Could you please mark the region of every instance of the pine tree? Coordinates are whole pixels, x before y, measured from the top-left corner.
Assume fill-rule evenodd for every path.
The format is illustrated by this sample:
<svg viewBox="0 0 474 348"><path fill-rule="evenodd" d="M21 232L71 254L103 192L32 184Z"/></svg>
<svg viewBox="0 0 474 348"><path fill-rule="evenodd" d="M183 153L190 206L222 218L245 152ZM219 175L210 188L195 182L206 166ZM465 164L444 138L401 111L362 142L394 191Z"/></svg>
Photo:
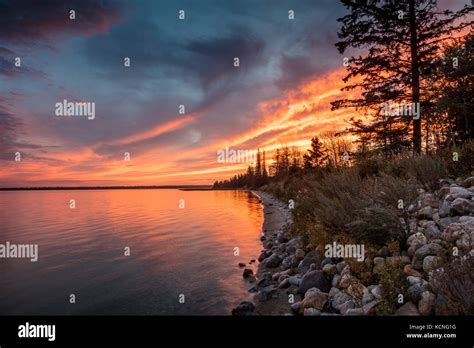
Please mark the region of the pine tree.
<svg viewBox="0 0 474 348"><path fill-rule="evenodd" d="M449 39L449 35L464 28L473 23L472 19L466 22L458 21L473 11L473 5L466 5L456 13L449 10L441 11L437 8L436 1L428 0L402 0L398 1L358 0L341 0L351 13L339 19L343 25L338 35L341 40L336 45L340 53L344 53L349 47L365 50L365 54L348 59L348 74L343 81L357 80L342 90L361 89L361 97L354 99L341 99L332 103L334 109L352 107L374 118L369 124L353 118L351 131L357 134L364 134L371 138L374 145L378 147L387 148L391 151L404 146L407 142L407 131L411 131L411 144L416 153L421 152L422 135L422 118L408 117L402 115L388 116L381 114L381 104L391 101L398 103L421 103L421 110L434 97L429 91L429 78L440 50L442 42Z"/></svg>

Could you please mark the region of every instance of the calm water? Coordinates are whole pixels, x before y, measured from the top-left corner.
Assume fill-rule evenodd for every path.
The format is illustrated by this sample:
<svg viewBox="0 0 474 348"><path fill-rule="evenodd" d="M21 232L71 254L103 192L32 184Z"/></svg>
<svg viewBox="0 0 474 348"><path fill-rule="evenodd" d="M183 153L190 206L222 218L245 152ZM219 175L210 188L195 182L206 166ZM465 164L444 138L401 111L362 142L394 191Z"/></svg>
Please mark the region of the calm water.
<svg viewBox="0 0 474 348"><path fill-rule="evenodd" d="M125 190L89 190L85 191L44 191L0 192L0 243L39 244L39 259L36 263L26 259L0 259L0 315L74 314L135 315L228 315L237 302L250 297L237 262L246 262L258 256L261 246L259 239L264 216L257 198L249 193L234 191ZM76 199L76 209L69 209L69 199ZM76 304L69 304L69 294L76 294ZM124 256L124 247L130 247L131 256ZM185 304L179 304L179 294L184 294ZM234 256L234 247L240 248L240 256ZM184 210L179 207L179 199L184 199Z"/></svg>

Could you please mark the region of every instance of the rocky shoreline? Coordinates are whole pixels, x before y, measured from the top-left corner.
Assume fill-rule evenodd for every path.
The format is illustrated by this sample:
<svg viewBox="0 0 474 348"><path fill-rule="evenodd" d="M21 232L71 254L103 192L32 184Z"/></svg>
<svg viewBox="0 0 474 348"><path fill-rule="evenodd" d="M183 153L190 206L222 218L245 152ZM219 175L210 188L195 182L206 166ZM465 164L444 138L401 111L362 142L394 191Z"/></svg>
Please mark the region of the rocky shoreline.
<svg viewBox="0 0 474 348"><path fill-rule="evenodd" d="M388 274L391 266L401 267L403 282L407 284L403 291L396 284L394 290L398 302L389 304L396 307L395 315L452 315L446 292L439 290L439 279L449 275L446 268L455 269L474 259L474 177L463 180L442 180L440 189L432 193L420 190L415 204L409 207L409 226L404 247L396 252L385 246L372 253L367 252L361 266L348 259L324 257L324 246L305 245L301 237L291 235L292 213L286 204L266 192L255 191L264 206L264 222L261 240L263 245L256 274L249 268L244 269L243 276L249 283L249 292L253 294L253 301L244 301L231 311L233 315L295 315L316 316L353 315L383 315L379 308L387 304L388 284L376 283L368 284L358 269L362 267L369 270L370 276ZM460 296L472 296L473 288L460 289Z"/></svg>

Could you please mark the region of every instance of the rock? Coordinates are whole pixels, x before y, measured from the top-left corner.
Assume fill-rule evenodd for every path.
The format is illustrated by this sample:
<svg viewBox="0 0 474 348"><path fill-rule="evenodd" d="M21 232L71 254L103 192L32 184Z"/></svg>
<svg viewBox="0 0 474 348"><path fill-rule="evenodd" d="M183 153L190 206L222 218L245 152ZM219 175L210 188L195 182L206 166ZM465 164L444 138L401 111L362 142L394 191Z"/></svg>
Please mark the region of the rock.
<svg viewBox="0 0 474 348"><path fill-rule="evenodd" d="M301 308L302 308L302 301L298 301L300 302L296 302L290 305L291 308L294 313L299 313Z"/></svg>
<svg viewBox="0 0 474 348"><path fill-rule="evenodd" d="M330 258L325 258L321 263L321 267L323 267L328 264L332 264L332 259Z"/></svg>
<svg viewBox="0 0 474 348"><path fill-rule="evenodd" d="M246 266L246 264L242 262L239 262L238 265L238 267L242 268Z"/></svg>
<svg viewBox="0 0 474 348"><path fill-rule="evenodd" d="M397 310L395 313L396 316L419 316L420 314L417 309L416 305L411 302L408 302L404 304L404 305L397 309Z"/></svg>
<svg viewBox="0 0 474 348"><path fill-rule="evenodd" d="M418 310L421 315L427 316L433 314L434 310L436 296L432 293L428 291L426 291L421 294L421 297L418 304Z"/></svg>
<svg viewBox="0 0 474 348"><path fill-rule="evenodd" d="M359 303L361 303L364 293L368 291L367 290L366 288L357 278L353 277L351 284L346 288L346 292L350 295L355 299L357 299Z"/></svg>
<svg viewBox="0 0 474 348"><path fill-rule="evenodd" d="M248 279L252 274L253 276L253 270L251 269L246 268L245 270L244 268L243 274L243 278Z"/></svg>
<svg viewBox="0 0 474 348"><path fill-rule="evenodd" d="M449 242L453 242L457 240L463 236L461 235L467 234L471 234L474 230L474 220L469 220L465 221L464 219L464 222L453 223L451 224L443 231L442 236L443 239Z"/></svg>
<svg viewBox="0 0 474 348"><path fill-rule="evenodd" d="M267 258L265 263L265 267L270 268L275 268L279 266L281 264L282 260L277 254L272 254L271 256Z"/></svg>
<svg viewBox="0 0 474 348"><path fill-rule="evenodd" d="M340 290L338 288L334 287L332 287L328 294L330 298L334 297L336 294L340 292Z"/></svg>
<svg viewBox="0 0 474 348"><path fill-rule="evenodd" d="M349 308L351 309L347 309L344 314L346 316L361 316L365 314L363 309L361 308Z"/></svg>
<svg viewBox="0 0 474 348"><path fill-rule="evenodd" d="M409 276L407 278L408 282L412 285L419 285L423 283L423 279L421 277Z"/></svg>
<svg viewBox="0 0 474 348"><path fill-rule="evenodd" d="M408 264L411 262L409 257L407 256L392 256L386 258L386 263L390 264L391 265L403 265Z"/></svg>
<svg viewBox="0 0 474 348"><path fill-rule="evenodd" d="M374 265L373 270L374 273L379 274L383 272L385 268L385 259L382 257L375 257L373 260Z"/></svg>
<svg viewBox="0 0 474 348"><path fill-rule="evenodd" d="M430 256L426 256L423 260L423 271L427 273L440 267L441 267L443 259L437 256L436 256L428 255Z"/></svg>
<svg viewBox="0 0 474 348"><path fill-rule="evenodd" d="M301 278L297 276L290 276L288 279L290 284L293 285L297 286L299 287L301 283Z"/></svg>
<svg viewBox="0 0 474 348"><path fill-rule="evenodd" d="M254 275L250 275L252 276L249 276L247 280L251 283L256 283L257 280L256 279Z"/></svg>
<svg viewBox="0 0 474 348"><path fill-rule="evenodd" d="M270 300L273 296L277 290L277 287L274 285L270 285L261 289L257 295L257 297L260 301L264 302Z"/></svg>
<svg viewBox="0 0 474 348"><path fill-rule="evenodd" d="M323 266L322 271L327 275L332 277L333 276L337 273L337 270L336 265L332 264L327 264Z"/></svg>
<svg viewBox="0 0 474 348"><path fill-rule="evenodd" d="M458 198L469 199L470 199L473 194L473 193L466 189L461 187L456 186L454 187L450 187L449 190L449 194L444 198L449 201L453 201Z"/></svg>
<svg viewBox="0 0 474 348"><path fill-rule="evenodd" d="M331 289L331 284L327 280L321 270L308 271L302 278L300 286L300 293L304 296L307 290L311 288L317 288L323 292L327 292Z"/></svg>
<svg viewBox="0 0 474 348"><path fill-rule="evenodd" d="M254 309L255 311L255 306L252 302L246 301L242 301L237 307L232 310L232 315L237 316L246 316L253 315Z"/></svg>
<svg viewBox="0 0 474 348"><path fill-rule="evenodd" d="M337 272L340 274L345 267L346 265L345 261L342 261L336 264Z"/></svg>
<svg viewBox="0 0 474 348"><path fill-rule="evenodd" d="M338 309L340 313L344 315L348 310L356 308L356 305L354 301L353 300L349 300L340 305Z"/></svg>
<svg viewBox="0 0 474 348"><path fill-rule="evenodd" d="M305 253L302 249L297 249L295 253L295 257L299 260L300 260L304 259Z"/></svg>
<svg viewBox="0 0 474 348"><path fill-rule="evenodd" d="M421 246L426 244L427 243L427 239L426 237L423 233L419 232L415 233L408 237L407 242L407 246L409 247L413 247L416 249Z"/></svg>
<svg viewBox="0 0 474 348"><path fill-rule="evenodd" d="M299 262L295 255L291 255L284 258L281 264L283 269L295 268L298 266Z"/></svg>
<svg viewBox="0 0 474 348"><path fill-rule="evenodd" d="M415 270L411 264L406 264L408 265L405 265L403 270L404 274L408 276L421 277L421 273L416 270Z"/></svg>
<svg viewBox="0 0 474 348"><path fill-rule="evenodd" d="M426 292L426 288L418 284L414 284L416 285L411 285L407 290L407 295L409 299L410 300L414 303L418 303L419 299L420 299L421 295L425 290Z"/></svg>
<svg viewBox="0 0 474 348"><path fill-rule="evenodd" d="M288 294L297 295L299 292L299 287L294 285L292 285L286 289L286 293Z"/></svg>
<svg viewBox="0 0 474 348"><path fill-rule="evenodd" d="M365 305L368 303L373 301L374 299L375 301L375 296L371 293L369 292L371 291L365 291L362 298L362 304Z"/></svg>
<svg viewBox="0 0 474 348"><path fill-rule="evenodd" d="M445 249L440 245L436 243L430 243L424 245L417 249L415 253L412 262L413 269L414 268L418 270L421 270L423 265L423 259L427 256L429 255L442 256L445 251Z"/></svg>
<svg viewBox="0 0 474 348"><path fill-rule="evenodd" d="M289 278L285 278L284 280L280 282L278 287L284 289L288 288L291 285L289 281Z"/></svg>
<svg viewBox="0 0 474 348"><path fill-rule="evenodd" d="M389 251L388 247L385 246L383 247L382 248L378 250L377 254L379 257L383 257L384 258L389 256L390 255L390 251Z"/></svg>
<svg viewBox="0 0 474 348"><path fill-rule="evenodd" d="M272 254L272 252L270 250L266 250L264 251L259 255L258 260L260 262L261 262L265 259L271 256Z"/></svg>
<svg viewBox="0 0 474 348"><path fill-rule="evenodd" d="M285 243L289 241L290 239L286 233L282 232L281 231L278 235L277 239L279 243Z"/></svg>
<svg viewBox="0 0 474 348"><path fill-rule="evenodd" d="M424 207L419 210L418 211L417 215L418 219L421 219L432 220L433 216L433 210L431 206L427 206L425 207Z"/></svg>
<svg viewBox="0 0 474 348"><path fill-rule="evenodd" d="M471 207L472 203L470 200L463 198L456 198L452 203L450 213L452 216L459 215L467 215L471 212L472 208Z"/></svg>
<svg viewBox="0 0 474 348"><path fill-rule="evenodd" d="M309 252L309 254L308 252L303 260L302 260L298 266L298 271L303 274L305 274L309 269L312 263L317 264L321 263L320 262L320 260L317 256L315 252Z"/></svg>
<svg viewBox="0 0 474 348"><path fill-rule="evenodd" d="M444 218L449 216L451 208L451 204L449 201L445 200L444 200L439 209L438 213L440 217L440 218Z"/></svg>
<svg viewBox="0 0 474 348"><path fill-rule="evenodd" d="M338 274L336 274L333 278L331 284L334 287L339 287L340 283L341 276Z"/></svg>
<svg viewBox="0 0 474 348"><path fill-rule="evenodd" d="M382 301L378 300L373 300L373 301L366 303L362 308L365 315L370 315L374 314L376 306Z"/></svg>
<svg viewBox="0 0 474 348"><path fill-rule="evenodd" d="M319 316L321 313L321 311L314 308L305 308L303 312L303 315L306 316Z"/></svg>
<svg viewBox="0 0 474 348"><path fill-rule="evenodd" d="M430 239L437 239L441 238L441 232L437 226L435 225L431 225L427 227L425 231L425 236Z"/></svg>
<svg viewBox="0 0 474 348"><path fill-rule="evenodd" d="M355 304L352 297L344 291L340 291L333 296L331 300L331 306L338 311L343 314L347 309L351 308L355 308Z"/></svg>
<svg viewBox="0 0 474 348"><path fill-rule="evenodd" d="M372 289L370 291L374 296L377 299L381 299L382 297L382 290L380 286L378 285L376 286Z"/></svg>
<svg viewBox="0 0 474 348"><path fill-rule="evenodd" d="M319 310L322 310L328 299L328 294L324 292L320 291L320 289L316 288L311 288L307 290L303 300L303 309L308 308L315 308Z"/></svg>
<svg viewBox="0 0 474 348"><path fill-rule="evenodd" d="M474 186L474 176L472 176L464 180L462 184L465 188L469 188L473 186Z"/></svg>

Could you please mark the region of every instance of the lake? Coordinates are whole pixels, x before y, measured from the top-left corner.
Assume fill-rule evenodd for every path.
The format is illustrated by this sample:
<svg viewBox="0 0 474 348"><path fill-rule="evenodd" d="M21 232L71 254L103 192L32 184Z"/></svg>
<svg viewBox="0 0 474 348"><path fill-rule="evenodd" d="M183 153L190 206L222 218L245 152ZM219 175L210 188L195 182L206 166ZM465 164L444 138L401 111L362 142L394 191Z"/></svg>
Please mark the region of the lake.
<svg viewBox="0 0 474 348"><path fill-rule="evenodd" d="M0 191L0 243L38 244L38 262L17 258L0 258L0 315L230 315L231 310L242 300L250 299L247 285L237 264L257 258L262 247L260 241L263 219L262 207L258 198L249 192L233 191L184 191L168 189L148 189L118 190ZM76 303L69 303L73 297Z"/></svg>

